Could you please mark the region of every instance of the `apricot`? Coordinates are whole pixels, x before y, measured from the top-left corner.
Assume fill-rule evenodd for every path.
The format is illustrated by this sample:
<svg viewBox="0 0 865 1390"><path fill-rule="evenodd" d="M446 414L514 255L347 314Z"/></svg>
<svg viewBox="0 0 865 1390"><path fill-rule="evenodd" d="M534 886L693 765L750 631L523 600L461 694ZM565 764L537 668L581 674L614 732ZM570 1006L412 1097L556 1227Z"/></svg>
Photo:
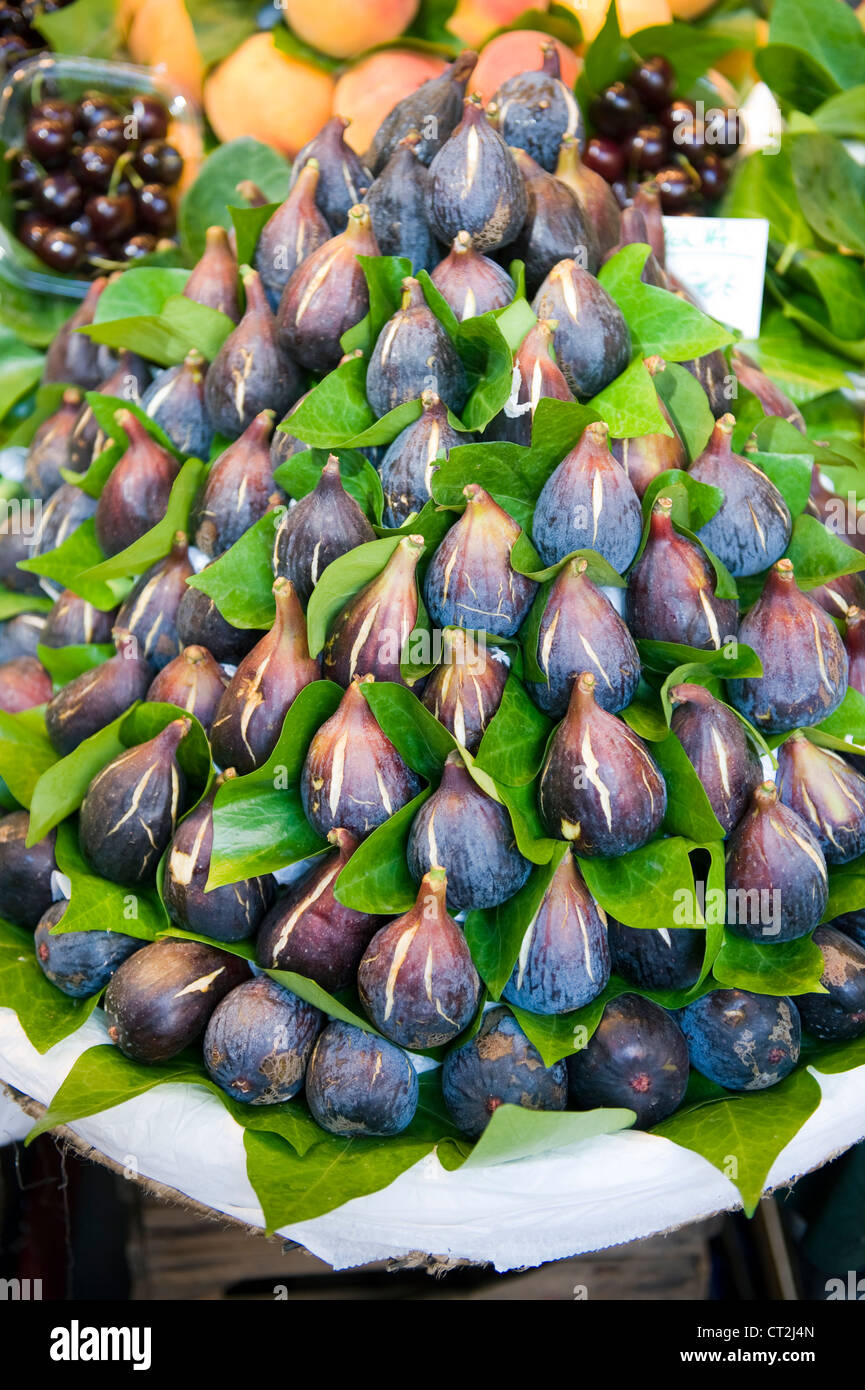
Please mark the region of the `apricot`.
<svg viewBox="0 0 865 1390"><path fill-rule="evenodd" d="M161 72L189 98L200 104L204 74L204 65L198 46L193 26L183 0L125 0L120 12L121 24L127 24L126 45L134 62Z"/></svg>
<svg viewBox="0 0 865 1390"><path fill-rule="evenodd" d="M204 106L209 121L219 139L224 142L242 136L253 136L269 144L292 159L331 116L334 85L333 78L319 69L279 52L270 33L259 33L245 40L234 53L209 74L204 85Z"/></svg>
<svg viewBox="0 0 865 1390"><path fill-rule="evenodd" d="M438 76L446 65L444 60L411 50L389 49L371 55L344 72L337 81L333 99L333 112L352 120L345 136L347 142L360 155L368 148L377 129L385 117L396 104L427 80Z"/></svg>
<svg viewBox="0 0 865 1390"><path fill-rule="evenodd" d="M669 0L618 0L617 7L622 34L629 35L649 26L670 23L673 17ZM573 12L579 21L586 41L591 41L603 26L609 6L609 0L563 0L565 7ZM683 3L699 4L702 9L708 8L709 0L702 4L700 0L682 0Z"/></svg>
<svg viewBox="0 0 865 1390"><path fill-rule="evenodd" d="M282 6L285 22L299 38L321 52L336 58L351 58L367 50L397 38L412 23L419 7L419 0L283 0Z"/></svg>
<svg viewBox="0 0 865 1390"><path fill-rule="evenodd" d="M545 13L549 7L549 0L539 0L530 6L523 0L458 0L455 10L446 27L468 47L479 49L489 36L511 24L529 8Z"/></svg>
<svg viewBox="0 0 865 1390"><path fill-rule="evenodd" d="M549 41L550 36L540 31L530 30L515 30L498 35L482 49L477 66L469 81L469 91L479 93L487 103L506 79L522 72L539 68L541 63L541 44ZM580 65L574 51L561 42L555 40L559 54L562 78L569 87L574 85Z"/></svg>

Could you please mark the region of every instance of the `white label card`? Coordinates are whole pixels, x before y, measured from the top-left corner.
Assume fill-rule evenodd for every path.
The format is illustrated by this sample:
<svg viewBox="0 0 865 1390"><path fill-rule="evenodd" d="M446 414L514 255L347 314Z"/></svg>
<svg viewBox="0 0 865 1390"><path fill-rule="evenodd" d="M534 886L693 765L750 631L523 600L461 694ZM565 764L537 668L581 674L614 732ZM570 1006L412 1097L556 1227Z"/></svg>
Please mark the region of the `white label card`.
<svg viewBox="0 0 865 1390"><path fill-rule="evenodd" d="M726 324L739 330L750 340L759 336L768 238L768 222L764 219L664 216L664 222L667 267L697 299L706 313Z"/></svg>

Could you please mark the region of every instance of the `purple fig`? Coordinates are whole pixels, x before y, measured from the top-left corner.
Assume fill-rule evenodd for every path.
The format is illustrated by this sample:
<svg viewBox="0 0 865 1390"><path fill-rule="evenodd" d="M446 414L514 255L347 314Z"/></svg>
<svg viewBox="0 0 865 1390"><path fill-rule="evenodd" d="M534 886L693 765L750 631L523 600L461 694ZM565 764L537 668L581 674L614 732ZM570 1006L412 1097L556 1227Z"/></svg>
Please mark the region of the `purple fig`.
<svg viewBox="0 0 865 1390"><path fill-rule="evenodd" d="M631 984L644 991L689 990L697 983L702 971L706 946L706 931L704 927L631 928L609 918L608 937L613 971Z"/></svg>
<svg viewBox="0 0 865 1390"><path fill-rule="evenodd" d="M375 539L375 533L356 501L345 491L341 481L338 458L330 455L315 489L286 511L278 528L274 544L273 566L275 575L291 580L302 603L306 603L323 572L334 560L358 546Z"/></svg>
<svg viewBox="0 0 865 1390"><path fill-rule="evenodd" d="M561 371L555 362L552 347L556 321L542 319L527 333L515 355L514 363L518 376L517 390L488 429L496 439L528 447L531 443L531 435L535 413L541 399L548 398L573 402L573 395Z"/></svg>
<svg viewBox="0 0 865 1390"><path fill-rule="evenodd" d="M194 573L188 557L188 547L185 532L176 532L169 556L154 565L139 578L118 612L116 625L137 641L141 655L159 670L181 652L181 644L177 630L178 609L187 587L186 582Z"/></svg>
<svg viewBox="0 0 865 1390"><path fill-rule="evenodd" d="M102 612L68 589L62 592L55 601L45 621L40 640L45 646L52 647L87 644L104 644L110 641L116 615L114 611Z"/></svg>
<svg viewBox="0 0 865 1390"><path fill-rule="evenodd" d="M215 431L208 415L205 398L206 363L201 353L192 348L182 363L165 369L157 375L142 397L142 407L149 418L159 425L177 451L186 456L192 456L207 460Z"/></svg>
<svg viewBox="0 0 865 1390"><path fill-rule="evenodd" d="M175 623L180 649L190 645L204 647L217 662L235 665L246 655L264 634L261 630L237 628L227 622L211 597L202 590L188 584L182 596L175 617Z"/></svg>
<svg viewBox="0 0 865 1390"><path fill-rule="evenodd" d="M449 245L461 229L468 232L477 251L486 252L508 244L514 240L526 219L528 204L525 183L515 157L499 133L488 120L479 96L473 95L464 103L462 120L438 151L431 164L430 211L432 225L440 241Z"/></svg>
<svg viewBox="0 0 865 1390"><path fill-rule="evenodd" d="M323 652L322 671L324 676L346 688L357 675L370 674L376 679L405 684L400 671L400 660L418 616L417 564L426 547L421 535L409 535L399 540L391 556L377 577L364 586L345 606L336 617Z"/></svg>
<svg viewBox="0 0 865 1390"><path fill-rule="evenodd" d="M105 555L112 556L127 548L160 522L165 515L171 490L180 466L176 458L156 442L137 418L129 410L116 412L116 420L128 437L128 447L110 472L97 503L95 514L96 537Z"/></svg>
<svg viewBox="0 0 865 1390"><path fill-rule="evenodd" d="M682 1032L670 1014L653 1001L634 994L624 994L607 1004L598 1027L582 1049L568 1057L569 1096L575 1108L624 1107L636 1112L635 1129L649 1129L674 1112L683 1099L689 1079L689 1057L687 1044Z"/></svg>
<svg viewBox="0 0 865 1390"><path fill-rule="evenodd" d="M69 904L68 900L61 899L53 903L41 918L34 935L35 954L40 967L53 985L71 998L85 998L100 992L122 962L145 944L142 940L114 930L98 930L70 931L54 934L52 930L61 920Z"/></svg>
<svg viewBox="0 0 865 1390"><path fill-rule="evenodd" d="M416 275L421 269L432 271L440 259L440 251L429 222L429 172L418 155L424 139L416 129L399 141L393 153L371 186L366 196L375 237L382 256L405 256L411 262L412 274Z"/></svg>
<svg viewBox="0 0 865 1390"><path fill-rule="evenodd" d="M184 648L182 652L159 671L149 686L145 697L148 701L170 703L195 716L208 734L229 679L208 651L201 646L191 645Z"/></svg>
<svg viewBox="0 0 865 1390"><path fill-rule="evenodd" d="M440 627L456 626L484 630L495 636L512 636L517 632L528 612L537 588L536 583L512 568L511 553L521 528L478 484L469 484L462 491L468 503L460 519L450 528L432 558L425 579L424 596L428 612L434 624Z"/></svg>
<svg viewBox="0 0 865 1390"><path fill-rule="evenodd" d="M306 399L310 393L309 391L302 394L279 423L272 436L270 448L272 467L274 471L291 457L299 453L307 451L308 445L303 441L283 428Z"/></svg>
<svg viewBox="0 0 865 1390"><path fill-rule="evenodd" d="M703 685L685 683L670 687L669 697L673 710L671 729L679 740L703 787L715 815L726 833L730 832L742 817L754 791L763 779L761 763L747 737L742 721Z"/></svg>
<svg viewBox="0 0 865 1390"><path fill-rule="evenodd" d="M848 658L849 686L861 694L865 694L865 610L855 606L848 610L846 619L844 643Z"/></svg>
<svg viewBox="0 0 865 1390"><path fill-rule="evenodd" d="M507 145L523 150L544 169L550 172L555 171L561 143L566 138L577 142L585 134L582 114L572 91L562 80L558 50L553 39L541 43L541 66L535 71L526 71L507 78L492 97L497 113L498 128Z"/></svg>
<svg viewBox="0 0 865 1390"><path fill-rule="evenodd" d="M53 689L51 677L36 656L22 655L0 665L0 710L13 715L39 706L51 700Z"/></svg>
<svg viewBox="0 0 865 1390"><path fill-rule="evenodd" d="M865 852L865 778L837 753L813 744L804 734L794 734L783 742L778 751L778 793L782 802L802 818L820 845L827 863L845 864Z"/></svg>
<svg viewBox="0 0 865 1390"><path fill-rule="evenodd" d="M471 1138L479 1137L499 1105L510 1104L531 1110L562 1111L567 1105L567 1072L564 1060L546 1068L540 1053L524 1033L509 1010L502 1006L486 1011L478 1029L466 1043L447 1052L442 1067L442 1091L449 1114L454 1123Z"/></svg>
<svg viewBox="0 0 865 1390"><path fill-rule="evenodd" d="M768 944L794 940L811 932L825 913L828 900L827 864L817 839L801 817L778 800L778 790L773 782L763 782L755 789L747 811L728 839L726 866L727 928L741 936Z"/></svg>
<svg viewBox="0 0 865 1390"><path fill-rule="evenodd" d="M342 1138L365 1137L388 1137L402 1132L411 1122L417 1110L419 1091L418 1078L411 1060L402 1050L373 1033L338 1020L332 1020L316 1040L304 1080L306 1100L315 1121L325 1130Z"/></svg>
<svg viewBox="0 0 865 1390"><path fill-rule="evenodd" d="M103 349L78 330L92 325L100 296L108 284L108 277L99 277L92 281L80 306L63 325L48 348L42 375L42 383L68 383L83 390L97 389L105 375Z"/></svg>
<svg viewBox="0 0 865 1390"><path fill-rule="evenodd" d="M246 297L246 309L236 328L225 340L208 370L205 385L205 400L208 413L215 429L230 438L237 438L261 412L270 408L280 417L300 397L302 386L297 367L282 345L275 320L257 272L248 270L242 276Z"/></svg>
<svg viewBox="0 0 865 1390"><path fill-rule="evenodd" d="M563 137L554 170L555 176L575 193L589 223L593 227L598 246L601 257L619 241L621 222L621 211L606 179L581 162L578 139L572 135Z"/></svg>
<svg viewBox="0 0 865 1390"><path fill-rule="evenodd" d="M515 150L514 156L525 181L528 201L528 208L524 224L509 250L511 254L525 263L527 294L534 295L556 265L570 257L594 275L599 266L600 254L595 232L577 196L569 186L544 169L522 150Z"/></svg>
<svg viewBox="0 0 865 1390"><path fill-rule="evenodd" d="M443 636L443 660L426 681L421 701L469 752L476 753L488 724L500 705L508 675L508 664L474 636L458 628L447 629Z"/></svg>
<svg viewBox="0 0 865 1390"><path fill-rule="evenodd" d="M731 441L736 418L728 414L717 421L708 445L689 470L693 478L719 488L725 495L719 511L698 531L699 539L719 558L734 577L744 577L760 573L780 558L789 543L792 527L790 512L780 492L765 474L746 458L733 452Z"/></svg>
<svg viewBox="0 0 865 1390"><path fill-rule="evenodd" d="M650 180L637 186L632 205L642 214L647 230L647 241L659 266L664 270L666 263L665 239L660 192L657 184Z"/></svg>
<svg viewBox="0 0 865 1390"><path fill-rule="evenodd" d="M571 258L559 262L548 274L532 301L532 307L538 318L556 321L554 344L558 364L570 388L578 400L587 400L597 394L628 367L631 350L630 335L622 313L612 298L589 271L581 267Z"/></svg>
<svg viewBox="0 0 865 1390"><path fill-rule="evenodd" d="M820 982L827 992L797 995L796 1001L804 1027L818 1039L829 1041L854 1039L865 1033L865 949L830 925L818 925L812 938L823 957L824 967Z"/></svg>
<svg viewBox="0 0 865 1390"><path fill-rule="evenodd" d="M472 442L472 436L455 430L449 423L447 407L434 391L428 390L421 393L422 416L404 429L388 447L381 464L380 471L385 501L383 520L386 527L400 527L421 510L431 495L432 476L440 459L447 459L452 448Z"/></svg>
<svg viewBox="0 0 865 1390"><path fill-rule="evenodd" d="M742 989L717 989L703 995L678 1013L677 1017L688 1044L691 1065L709 1079L733 1091L758 1091L777 1084L792 1071L799 1059L801 1039L801 1023L796 1004L788 997L756 994Z"/></svg>
<svg viewBox="0 0 865 1390"><path fill-rule="evenodd" d="M345 131L350 123L347 118L337 115L325 124L315 137L300 149L293 163L290 190L296 186L304 169L313 161L318 165L319 176L315 190L315 199L333 234L341 233L345 228L351 209L361 202L372 181L372 174L345 139Z"/></svg>
<svg viewBox="0 0 865 1390"><path fill-rule="evenodd" d="M342 355L340 341L343 334L359 322L369 310L369 297L366 279L358 255L375 256L379 254L368 209L363 203L351 207L345 229L310 254L294 272L283 293L277 318L277 340L282 350L308 369L323 374L337 366Z"/></svg>
<svg viewBox="0 0 865 1390"><path fill-rule="evenodd" d="M226 231L222 226L212 226L207 229L205 250L190 275L183 292L184 296L198 303L226 314L236 325L241 318L238 301L238 265Z"/></svg>
<svg viewBox="0 0 865 1390"><path fill-rule="evenodd" d="M24 476L24 484L30 496L45 500L63 483L61 469L69 467L69 443L71 433L79 414L84 394L77 388L71 387L64 391L59 408L38 427L29 448Z"/></svg>
<svg viewBox="0 0 865 1390"><path fill-rule="evenodd" d="M565 1013L584 1006L601 993L609 980L610 964L606 914L592 897L576 865L572 854L568 851L562 859L523 937L518 958L502 996L509 1003L532 1012L546 1015Z"/></svg>
<svg viewBox="0 0 865 1390"><path fill-rule="evenodd" d="M422 136L417 153L422 163L428 166L461 119L466 84L477 63L477 53L465 49L438 77L427 81L396 104L379 127L365 156L366 165L376 176L382 171L401 140L413 130L419 130Z"/></svg>
<svg viewBox="0 0 865 1390"><path fill-rule="evenodd" d="M56 831L52 829L46 836L29 846L26 843L30 827L30 817L28 811L20 810L4 815L0 820L0 916L23 927L34 929L52 901L51 876L56 869L55 850Z"/></svg>
<svg viewBox="0 0 865 1390"><path fill-rule="evenodd" d="M622 467L614 458L608 447L608 426L601 421L587 425L576 447L568 453L546 482L537 501L532 526L532 539L545 565L554 565L575 551L586 548L596 551L621 574L632 561L639 547L642 529L642 514L638 497Z"/></svg>
<svg viewBox="0 0 865 1390"><path fill-rule="evenodd" d="M332 236L331 227L315 201L320 178L319 164L315 158L309 158L300 168L289 195L270 217L261 232L254 257L254 266L260 275L272 312L277 313L284 289L297 267ZM335 230L341 231L345 219Z"/></svg>
<svg viewBox="0 0 865 1390"><path fill-rule="evenodd" d="M742 386L757 397L766 415L783 418L804 434L806 430L804 418L800 410L758 366L752 359L735 347L731 355L731 362L736 377Z"/></svg>
<svg viewBox="0 0 865 1390"><path fill-rule="evenodd" d="M613 440L610 445L612 454L623 466L638 496L642 499L650 483L663 472L672 469L683 469L687 467L688 459L684 445L663 401L658 397L657 404L667 424L672 431L671 435L656 433L638 437ZM653 377L666 369L666 364L662 358L655 356L646 359L645 366Z"/></svg>
<svg viewBox="0 0 865 1390"><path fill-rule="evenodd" d="M85 472L92 460L100 454L110 441L99 424L91 405L85 402L81 406L69 437L68 456L68 467L75 472ZM130 352L122 352L113 371L101 383L97 389L101 394L137 403L150 382L150 372L142 359Z"/></svg>
<svg viewBox="0 0 865 1390"><path fill-rule="evenodd" d="M435 266L430 278L456 316L461 321L504 307L513 300L515 293L514 283L509 274L493 260L478 253L473 247L471 236L462 230L455 237L449 254Z"/></svg>
<svg viewBox="0 0 865 1390"><path fill-rule="evenodd" d="M618 242L608 250L603 258L605 264L624 247L633 244L649 244L649 234L647 224L642 212L634 206L625 206L621 212L620 232ZM643 283L667 290L668 286L667 276L655 257L654 252L650 250L642 270L640 278Z"/></svg>
<svg viewBox="0 0 865 1390"><path fill-rule="evenodd" d="M634 637L707 649L719 649L731 637L735 637L738 623L738 604L736 599L724 600L716 596L717 579L713 567L703 551L686 537L678 534L672 525L672 501L663 495L654 503L645 549L629 575L626 602L626 618Z"/></svg>
<svg viewBox="0 0 865 1390"><path fill-rule="evenodd" d="M44 642L44 634L46 619L44 614L23 612L0 623L0 662L6 662L20 656L36 656L38 646Z"/></svg>
<svg viewBox="0 0 865 1390"><path fill-rule="evenodd" d="M852 608L862 609L865 605L865 582L859 574L853 573L838 577L810 590L808 596L829 614L838 619L846 619Z"/></svg>
<svg viewBox="0 0 865 1390"><path fill-rule="evenodd" d="M262 410L249 424L240 436L222 452L210 467L196 513L195 545L206 554L215 558L230 548L284 496L273 479L269 441L274 421L274 411Z"/></svg>
<svg viewBox="0 0 865 1390"><path fill-rule="evenodd" d="M153 674L152 666L139 654L138 643L127 633L115 628L116 655L105 662L84 672L64 686L49 702L45 716L46 728L53 747L64 758L83 742L124 713L137 701L144 698Z"/></svg>
<svg viewBox="0 0 865 1390"><path fill-rule="evenodd" d="M287 1101L300 1091L316 1037L324 1021L322 1012L268 977L259 977L247 981L230 992L213 1011L204 1036L202 1052L206 1068L212 1080L236 1102L268 1106Z"/></svg>
<svg viewBox="0 0 865 1390"><path fill-rule="evenodd" d="M367 397L374 412L380 417L401 404L419 398L424 390L434 390L453 411L459 414L467 398L467 382L464 367L448 334L426 303L421 285L416 279L409 277L403 280L402 307L384 324L370 358L366 380Z"/></svg>

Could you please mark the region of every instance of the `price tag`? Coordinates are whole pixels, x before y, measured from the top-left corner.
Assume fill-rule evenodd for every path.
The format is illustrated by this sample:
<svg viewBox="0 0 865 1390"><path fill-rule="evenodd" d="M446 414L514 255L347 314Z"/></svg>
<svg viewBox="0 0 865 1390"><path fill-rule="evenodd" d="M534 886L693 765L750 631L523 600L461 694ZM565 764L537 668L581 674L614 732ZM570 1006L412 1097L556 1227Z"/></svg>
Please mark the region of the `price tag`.
<svg viewBox="0 0 865 1390"><path fill-rule="evenodd" d="M663 218L665 235L667 267L694 296L706 313L741 332L749 339L759 337L768 237L768 222L764 219L719 218L711 217L668 217Z"/></svg>

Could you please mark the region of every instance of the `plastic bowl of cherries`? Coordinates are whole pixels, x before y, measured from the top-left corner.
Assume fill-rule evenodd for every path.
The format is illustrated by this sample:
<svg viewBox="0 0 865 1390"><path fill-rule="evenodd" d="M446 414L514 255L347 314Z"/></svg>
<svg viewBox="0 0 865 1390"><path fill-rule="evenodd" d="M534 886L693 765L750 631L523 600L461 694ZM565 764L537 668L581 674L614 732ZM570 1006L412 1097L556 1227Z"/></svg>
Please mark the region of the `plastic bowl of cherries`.
<svg viewBox="0 0 865 1390"><path fill-rule="evenodd" d="M676 72L663 56L652 56L639 63L624 80L616 81L599 92L588 110L593 133L582 156L586 165L607 179L622 206L628 204L638 183L651 182L658 187L663 213L670 215L697 215L710 212L727 187L730 161L744 135L741 117L736 110L706 101L701 104L675 98Z"/></svg>

